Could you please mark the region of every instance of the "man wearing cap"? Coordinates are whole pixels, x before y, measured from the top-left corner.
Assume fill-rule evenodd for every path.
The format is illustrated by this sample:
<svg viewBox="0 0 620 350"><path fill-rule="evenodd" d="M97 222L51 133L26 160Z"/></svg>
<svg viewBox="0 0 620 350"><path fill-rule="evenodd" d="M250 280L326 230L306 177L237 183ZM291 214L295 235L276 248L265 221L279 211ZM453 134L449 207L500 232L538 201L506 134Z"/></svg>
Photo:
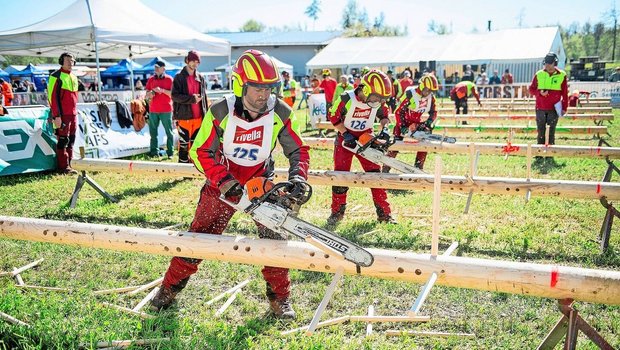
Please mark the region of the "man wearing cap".
<svg viewBox="0 0 620 350"><path fill-rule="evenodd" d="M174 77L171 95L173 103L173 119L177 121L177 128L179 136L179 163L190 163L189 151L198 133L203 118L207 110L208 102L206 92L206 85L204 77L198 73L197 69L200 64L200 57L195 50L189 51L185 59L186 66Z"/></svg>
<svg viewBox="0 0 620 350"><path fill-rule="evenodd" d="M555 130L559 117L565 114L568 107L568 86L565 72L557 68L558 58L555 53L551 52L545 56L543 61L544 67L535 74L529 89L530 94L536 98L537 144L549 144L553 145L555 142ZM548 140L546 140L546 134L547 124L549 128ZM536 161L542 160L542 158L537 157Z"/></svg>
<svg viewBox="0 0 620 350"><path fill-rule="evenodd" d="M145 96L150 100L150 109L148 122L150 135L150 157L158 156L158 131L160 120L165 131L167 139L166 145L167 147L166 151L168 158L172 157L174 148L172 130L172 101L171 97L173 82L173 78L165 73L165 62L159 60L154 64L155 74L149 78L146 84L147 95Z"/></svg>
<svg viewBox="0 0 620 350"><path fill-rule="evenodd" d="M513 84L514 79L508 68L506 68L504 73L501 79L501 84Z"/></svg>
<svg viewBox="0 0 620 350"><path fill-rule="evenodd" d="M461 79L461 81L467 81L474 82L475 76L471 66L472 65L466 65L466 68Z"/></svg>
<svg viewBox="0 0 620 350"><path fill-rule="evenodd" d="M335 90L334 97L332 101L332 105L334 104L336 99L340 97L345 91L352 90L354 89L353 85L349 83L347 75L344 74L339 77L339 83L336 88Z"/></svg>
<svg viewBox="0 0 620 350"><path fill-rule="evenodd" d="M609 82L616 82L620 81L620 67L616 67L615 70L615 72L610 75L608 79Z"/></svg>
<svg viewBox="0 0 620 350"><path fill-rule="evenodd" d="M326 110L329 110L331 108L334 97L336 87L338 83L335 79L331 78L331 70L326 68L322 72L323 79L319 86L323 91L325 95L326 105Z"/></svg>

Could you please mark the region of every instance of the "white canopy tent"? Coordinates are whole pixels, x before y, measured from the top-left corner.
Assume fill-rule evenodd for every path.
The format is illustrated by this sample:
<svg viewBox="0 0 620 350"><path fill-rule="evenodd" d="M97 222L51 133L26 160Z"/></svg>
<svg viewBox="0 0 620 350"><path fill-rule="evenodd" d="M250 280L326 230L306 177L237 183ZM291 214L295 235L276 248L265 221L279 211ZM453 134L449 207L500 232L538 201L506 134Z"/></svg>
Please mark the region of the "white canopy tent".
<svg viewBox="0 0 620 350"><path fill-rule="evenodd" d="M559 67L563 68L566 57L558 27L545 27L542 28L512 29L470 34L428 35L401 37L341 38L335 39L307 63L307 69L340 68L346 71L364 66L379 67L395 67L416 65L421 61L436 61L438 73L442 66L458 64L483 64L496 67L525 66L522 70L512 69L515 78L531 79L530 71L539 69L543 58L551 50L559 55Z"/></svg>
<svg viewBox="0 0 620 350"><path fill-rule="evenodd" d="M53 16L34 24L0 33L0 53L33 56L58 57L63 52L70 52L79 57L95 57L99 68L99 58L149 58L159 56L183 56L191 49L196 50L202 56L230 56L230 45L227 41L204 34L169 19L143 4L138 0L76 0L73 4Z"/></svg>

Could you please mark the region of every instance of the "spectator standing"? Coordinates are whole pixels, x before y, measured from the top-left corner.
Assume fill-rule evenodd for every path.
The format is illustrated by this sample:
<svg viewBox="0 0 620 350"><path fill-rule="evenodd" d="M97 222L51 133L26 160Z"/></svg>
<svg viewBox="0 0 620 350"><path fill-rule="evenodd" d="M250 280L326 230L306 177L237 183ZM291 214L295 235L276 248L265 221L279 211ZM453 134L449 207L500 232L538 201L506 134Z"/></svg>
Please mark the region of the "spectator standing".
<svg viewBox="0 0 620 350"><path fill-rule="evenodd" d="M461 81L467 81L474 82L475 78L474 72L473 71L471 65L466 65L466 68L461 79Z"/></svg>
<svg viewBox="0 0 620 350"><path fill-rule="evenodd" d="M335 89L334 98L332 101L332 105L334 104L336 99L340 97L345 91L352 90L354 89L352 84L349 83L347 75L342 74L339 79L339 83Z"/></svg>
<svg viewBox="0 0 620 350"><path fill-rule="evenodd" d="M60 55L58 62L61 66L60 69L52 73L50 77L48 92L48 101L57 139L56 153L57 159L57 171L62 174L75 174L78 172L71 168L71 162L73 155L73 146L75 141L77 126L78 78L71 72L76 60L72 54L65 52Z"/></svg>
<svg viewBox="0 0 620 350"><path fill-rule="evenodd" d="M414 85L414 81L411 77L411 73L409 70L405 70L403 73L402 77L399 81L399 86L400 86L399 90L396 95L397 99L401 99L402 96L405 90L409 87Z"/></svg>
<svg viewBox="0 0 620 350"><path fill-rule="evenodd" d="M179 163L190 163L189 150L195 139L208 106L208 102L206 92L206 85L204 77L200 75L197 69L201 61L197 52L192 50L188 52L184 60L186 65L173 79L173 86L171 95L173 103L173 119L177 121L177 128L179 136Z"/></svg>
<svg viewBox="0 0 620 350"><path fill-rule="evenodd" d="M159 152L158 133L159 124L161 123L166 134L166 151L168 158L172 157L174 150L174 140L172 130L172 97L173 78L165 72L165 62L159 60L154 63L155 74L148 79L146 84L147 98L151 100L149 108L149 117L148 121L150 136L150 151L149 155L153 157L158 156Z"/></svg>
<svg viewBox="0 0 620 350"><path fill-rule="evenodd" d="M501 79L501 84L513 84L513 76L510 72L508 68L506 68L504 73Z"/></svg>
<svg viewBox="0 0 620 350"><path fill-rule="evenodd" d="M215 78L211 87L211 90L221 90L223 88L221 84L220 84L218 79L216 78Z"/></svg>
<svg viewBox="0 0 620 350"><path fill-rule="evenodd" d="M530 94L536 98L537 144L545 144L546 126L549 125L549 129L548 144L552 145L555 144L555 131L559 117L565 114L568 107L568 86L565 72L557 68L558 58L555 53L549 52L543 60L544 68L538 71L534 76L529 89ZM542 161L542 157L536 157L537 162Z"/></svg>
<svg viewBox="0 0 620 350"><path fill-rule="evenodd" d="M493 75L489 80L489 84L493 85L500 84L501 84L501 79L498 75L498 71L496 70L493 71Z"/></svg>
<svg viewBox="0 0 620 350"><path fill-rule="evenodd" d="M301 106L304 101L306 102L306 108L308 108L308 98L311 92L310 77L311 76L307 75L302 79L301 84L302 99L300 100L297 110L301 109Z"/></svg>
<svg viewBox="0 0 620 350"><path fill-rule="evenodd" d="M326 68L322 72L323 79L319 86L325 94L326 104L326 110L329 110L331 108L334 95L336 87L338 83L336 80L331 77L331 70Z"/></svg>
<svg viewBox="0 0 620 350"><path fill-rule="evenodd" d="M610 75L608 79L609 82L616 82L620 81L620 67L616 67L615 70L615 72Z"/></svg>

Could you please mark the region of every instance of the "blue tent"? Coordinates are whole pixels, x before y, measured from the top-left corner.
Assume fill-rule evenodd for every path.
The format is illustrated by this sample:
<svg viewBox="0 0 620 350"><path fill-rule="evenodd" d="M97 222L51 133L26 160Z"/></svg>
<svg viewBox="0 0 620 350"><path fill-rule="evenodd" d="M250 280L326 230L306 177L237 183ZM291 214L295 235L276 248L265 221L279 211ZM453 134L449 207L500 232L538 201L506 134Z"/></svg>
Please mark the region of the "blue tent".
<svg viewBox="0 0 620 350"><path fill-rule="evenodd" d="M137 71L139 69L143 66L133 61L131 61L124 59L115 65L108 67L105 71L101 72L101 76L106 78L115 77L122 77L126 76L130 74L129 68L131 64L134 74L138 74Z"/></svg>
<svg viewBox="0 0 620 350"><path fill-rule="evenodd" d="M9 74L3 70L1 68L0 70L0 78L5 79L3 80L7 81L11 80L9 78Z"/></svg>
<svg viewBox="0 0 620 350"><path fill-rule="evenodd" d="M23 70L11 73L10 74L11 77L18 77L29 78L35 85L38 91L43 91L46 84L42 82L42 79L47 79L49 76L49 72L45 70L40 69L29 63Z"/></svg>
<svg viewBox="0 0 620 350"><path fill-rule="evenodd" d="M135 71L136 73L143 74L154 74L154 66L157 61L162 61L165 63L166 73L169 75L173 76L183 68L180 66L178 66L160 57L155 57L150 61L140 68Z"/></svg>

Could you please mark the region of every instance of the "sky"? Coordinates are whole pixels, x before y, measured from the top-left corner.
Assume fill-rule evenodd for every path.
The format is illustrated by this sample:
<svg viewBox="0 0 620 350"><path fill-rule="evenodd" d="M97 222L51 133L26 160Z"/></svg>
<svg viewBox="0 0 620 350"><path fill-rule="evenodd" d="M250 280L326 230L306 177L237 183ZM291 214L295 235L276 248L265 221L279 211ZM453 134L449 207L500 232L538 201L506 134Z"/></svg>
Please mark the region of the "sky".
<svg viewBox="0 0 620 350"><path fill-rule="evenodd" d="M574 22L582 24L589 20L593 23L603 20L603 15L615 5L620 11L619 0L545 0L514 0L510 1L456 0L423 1L417 0L357 0L360 9L365 8L371 21L383 11L386 24L403 28L407 25L409 35L427 34L428 24L431 20L445 25L454 32L468 33L474 30L482 31L487 29L487 21L492 21L492 30L514 28L521 26L530 27L561 24L567 26ZM300 27L305 30L336 30L341 27L340 23L343 11L349 0L321 0L319 18L315 23L303 13L313 0L270 0L266 1L246 0L141 0L148 6L177 21L203 32L214 31L237 31L247 20L254 19L270 27ZM0 24L0 31L28 25L49 17L71 4L74 0L0 0L0 8L3 14Z"/></svg>

